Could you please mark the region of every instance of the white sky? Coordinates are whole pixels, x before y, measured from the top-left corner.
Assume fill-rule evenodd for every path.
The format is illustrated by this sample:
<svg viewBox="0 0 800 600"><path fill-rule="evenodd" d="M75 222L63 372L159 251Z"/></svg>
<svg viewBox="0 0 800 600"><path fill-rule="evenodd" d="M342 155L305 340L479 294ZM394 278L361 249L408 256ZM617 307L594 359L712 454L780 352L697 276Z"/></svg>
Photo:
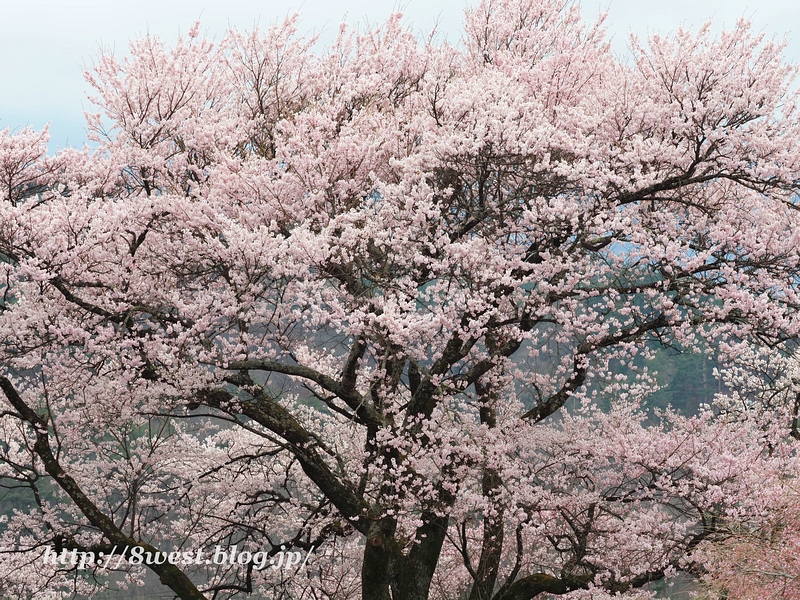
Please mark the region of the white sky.
<svg viewBox="0 0 800 600"><path fill-rule="evenodd" d="M124 53L130 40L149 32L159 34L169 42L199 18L207 35L220 38L229 25L248 30L256 21L265 26L297 9L301 15L300 32L326 31L332 34L343 19L352 24L364 21L381 22L399 7L415 30L428 32L438 20L440 30L453 42L460 37L460 23L465 6L476 3L471 0L404 0L399 4L391 0L147 0L0 0L0 129L29 125L38 129L51 122L51 148L82 145L85 139L83 111L90 107L85 98L88 87L81 76L85 65L90 65L101 45ZM617 52L624 53L630 31L643 37L652 32L668 33L681 25L694 29L711 18L715 27L732 26L739 17L751 18L756 29L781 40L785 35L791 41L785 55L793 62L800 62L800 3L796 0L582 0L584 18L591 19L603 9L609 12L607 25Z"/></svg>

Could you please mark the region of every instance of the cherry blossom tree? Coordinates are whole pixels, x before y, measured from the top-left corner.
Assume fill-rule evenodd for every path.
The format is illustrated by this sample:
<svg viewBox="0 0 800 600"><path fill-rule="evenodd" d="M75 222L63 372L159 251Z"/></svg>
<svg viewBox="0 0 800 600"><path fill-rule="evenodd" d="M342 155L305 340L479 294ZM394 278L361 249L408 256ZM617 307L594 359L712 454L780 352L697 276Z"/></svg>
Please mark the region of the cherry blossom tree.
<svg viewBox="0 0 800 600"><path fill-rule="evenodd" d="M792 67L783 62L780 45L753 34L745 21L714 38L708 28L633 43L630 64L613 56L600 23L584 24L577 5L559 0L488 0L467 13L461 45L417 39L396 15L381 27L341 33L324 53L296 34L293 18L264 32L231 33L217 44L201 39L197 25L171 48L152 36L132 43L128 59L104 54L87 75L99 113L87 115L96 148L45 155L46 132L0 133L0 387L3 393L0 476L27 499L3 518L2 592L21 598L94 593L117 569L132 586L150 569L179 599L219 598L257 592L275 597L518 600L553 594L575 598L636 597L648 583L679 572L704 573L697 548L730 535L729 523L759 522L796 470L788 429L708 408L692 418L668 412L653 420L639 404L656 383L643 364L656 343L690 348L702 342L724 355L786 342L797 335L800 130ZM314 556L291 570L211 559L215 547L278 556L290 547ZM121 558L115 565L60 563L47 553L72 551Z"/></svg>
<svg viewBox="0 0 800 600"><path fill-rule="evenodd" d="M796 469L788 464L778 470L777 486L771 494L762 496L761 516L752 515L741 521L732 518L723 525L728 530L716 540L701 543L694 558L703 563L706 598L750 599L763 598L786 599L799 597L797 553L800 535L797 518L798 492ZM729 357L719 374L731 392L717 397L714 406L718 421L755 423L763 437L784 445L781 438L798 438L798 416L800 393L796 341L769 348L753 345L742 347L736 357ZM770 452L775 451L770 440L768 447Z"/></svg>
<svg viewBox="0 0 800 600"><path fill-rule="evenodd" d="M797 520L797 490L787 487L785 496L776 499L770 512L758 523L749 522L743 526L732 526L726 540L713 544L702 544L697 554L707 569L704 579L709 597L745 600L765 599L786 600L800 597L800 587L798 583L798 542L800 538Z"/></svg>

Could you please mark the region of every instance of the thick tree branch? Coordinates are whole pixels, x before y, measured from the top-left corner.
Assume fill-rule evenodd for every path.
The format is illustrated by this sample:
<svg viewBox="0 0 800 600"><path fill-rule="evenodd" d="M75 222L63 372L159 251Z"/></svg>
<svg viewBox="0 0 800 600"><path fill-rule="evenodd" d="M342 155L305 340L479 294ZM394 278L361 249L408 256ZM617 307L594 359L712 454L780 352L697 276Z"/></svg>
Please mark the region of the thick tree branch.
<svg viewBox="0 0 800 600"><path fill-rule="evenodd" d="M264 360L256 360L234 361L228 364L227 369L232 370L263 371L283 374L306 379L315 383L344 401L364 423L380 426L383 422L383 418L366 400L355 388L354 371L356 362L359 357L359 352L363 354L364 349L360 349L360 343L356 343L352 349L345 367L343 381L340 382L309 367L298 365L291 365L274 361Z"/></svg>
<svg viewBox="0 0 800 600"><path fill-rule="evenodd" d="M85 494L78 483L68 474L63 469L53 453L49 441L47 420L28 406L18 393L11 382L5 377L0 377L0 387L8 400L26 422L34 428L36 439L33 449L42 462L46 471L71 499L93 526L98 529L109 542L121 549L139 547L155 556L160 553L156 548L124 534L109 517L102 512ZM162 582L173 590L177 596L183 600L206 600L204 596L181 570L168 562L161 564L147 564L159 576Z"/></svg>
<svg viewBox="0 0 800 600"><path fill-rule="evenodd" d="M355 492L355 486L349 483L345 484L333 472L314 448L316 443L313 438L288 410L268 398L263 394L257 394L252 401L242 401L225 390L203 390L198 393L198 399L209 406L228 412L236 411L252 419L275 434L286 440L289 449L297 459L306 474L339 511L360 532L367 536L370 525L370 505Z"/></svg>

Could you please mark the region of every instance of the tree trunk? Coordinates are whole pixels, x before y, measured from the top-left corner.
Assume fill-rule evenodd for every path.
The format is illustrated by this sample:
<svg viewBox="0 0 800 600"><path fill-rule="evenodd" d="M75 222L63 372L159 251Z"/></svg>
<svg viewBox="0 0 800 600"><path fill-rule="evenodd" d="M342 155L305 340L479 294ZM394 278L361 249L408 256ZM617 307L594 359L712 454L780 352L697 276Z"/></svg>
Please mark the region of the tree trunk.
<svg viewBox="0 0 800 600"><path fill-rule="evenodd" d="M385 519L372 523L365 544L362 566L362 599L367 600L391 600L392 596L390 592L392 564L399 552L393 539L396 529L396 524L394 520Z"/></svg>
<svg viewBox="0 0 800 600"><path fill-rule="evenodd" d="M491 600L496 583L502 554L504 535L504 510L502 506L497 504L497 514L492 516L484 515L482 547L477 569L474 574L475 580L468 600ZM481 423L486 425L490 428L495 428L497 423L494 405L497 399L492 392L491 387L479 380L474 384L481 400L480 415ZM502 483L499 473L491 467L486 467L482 475L482 494L491 503L494 496Z"/></svg>
<svg viewBox="0 0 800 600"><path fill-rule="evenodd" d="M491 517L484 516L482 544L478 567L475 572L476 578L468 600L490 600L496 584L502 552L504 537L504 525L503 521L504 513L503 507L498 507L498 514ZM492 492L500 486L501 481L495 470L487 469L484 473L482 479L483 494L486 498L491 496Z"/></svg>
<svg viewBox="0 0 800 600"><path fill-rule="evenodd" d="M401 547L394 538L396 523L392 521L377 521L371 529L366 541L362 566L362 599L367 600L428 600L431 582L439 559L448 524L448 518L427 514L423 516L424 523L416 531L415 544L407 554L403 553Z"/></svg>

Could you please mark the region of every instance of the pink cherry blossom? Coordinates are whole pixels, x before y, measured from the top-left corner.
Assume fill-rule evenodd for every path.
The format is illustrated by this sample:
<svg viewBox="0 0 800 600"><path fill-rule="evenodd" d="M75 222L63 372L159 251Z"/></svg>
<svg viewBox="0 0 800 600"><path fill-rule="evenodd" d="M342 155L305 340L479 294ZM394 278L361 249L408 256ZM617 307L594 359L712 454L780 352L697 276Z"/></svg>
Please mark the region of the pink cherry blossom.
<svg viewBox="0 0 800 600"><path fill-rule="evenodd" d="M585 23L576 4L552 0L485 1L468 13L459 45L417 38L396 14L381 27L343 28L329 49L297 35L296 18L250 33L232 31L218 43L201 37L197 26L172 46L151 35L131 43L129 58L102 55L87 76L96 110L86 116L97 147L45 156L46 131L0 131L0 484L16 490L0 524L0 593L15 598L71 597L113 587L106 573L115 569L122 585L140 585L151 571L178 598L274 597L519 600L553 594L576 598L647 597L649 583L684 573L733 590L744 572L797 566L782 555L767 564L720 558L727 548L744 557L777 527L794 541L794 520L770 521L798 473L796 384L763 367L789 358L798 322L800 128L793 68L782 59L782 46L753 33L746 21L714 38L708 28L631 42L630 64L612 55L601 21ZM730 393L692 415L648 412L643 400L659 386L647 363L658 345L718 353ZM214 560L137 564L136 557L233 548L278 559L288 548L314 557L293 570ZM119 564L85 568L44 560L49 551L118 555Z"/></svg>

